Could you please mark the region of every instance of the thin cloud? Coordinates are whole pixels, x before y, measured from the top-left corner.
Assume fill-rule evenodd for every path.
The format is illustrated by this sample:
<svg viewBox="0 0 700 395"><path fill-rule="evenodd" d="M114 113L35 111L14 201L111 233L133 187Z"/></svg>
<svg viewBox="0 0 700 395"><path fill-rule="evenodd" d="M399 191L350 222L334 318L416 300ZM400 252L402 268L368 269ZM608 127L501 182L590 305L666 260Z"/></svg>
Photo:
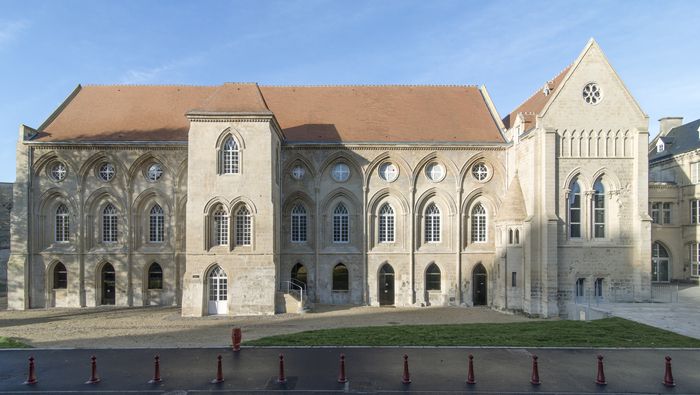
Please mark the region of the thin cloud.
<svg viewBox="0 0 700 395"><path fill-rule="evenodd" d="M202 61L202 56L198 55L172 61L155 67L149 68L131 69L126 71L120 81L124 84L146 84L158 82L162 82L167 76L171 76L178 73L182 69L198 64Z"/></svg>
<svg viewBox="0 0 700 395"><path fill-rule="evenodd" d="M25 30L29 27L29 23L24 20L18 20L16 21L0 21L0 49L6 45L12 42Z"/></svg>

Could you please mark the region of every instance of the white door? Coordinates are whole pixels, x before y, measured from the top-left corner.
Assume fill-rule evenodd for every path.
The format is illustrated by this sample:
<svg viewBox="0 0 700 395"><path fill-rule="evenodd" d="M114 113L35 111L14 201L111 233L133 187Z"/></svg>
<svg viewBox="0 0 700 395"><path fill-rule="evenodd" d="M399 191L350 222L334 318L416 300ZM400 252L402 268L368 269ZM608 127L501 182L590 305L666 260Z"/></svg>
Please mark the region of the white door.
<svg viewBox="0 0 700 395"><path fill-rule="evenodd" d="M224 270L219 266L212 269L208 277L208 313L212 315L221 314L227 314L228 310L227 297L227 276Z"/></svg>

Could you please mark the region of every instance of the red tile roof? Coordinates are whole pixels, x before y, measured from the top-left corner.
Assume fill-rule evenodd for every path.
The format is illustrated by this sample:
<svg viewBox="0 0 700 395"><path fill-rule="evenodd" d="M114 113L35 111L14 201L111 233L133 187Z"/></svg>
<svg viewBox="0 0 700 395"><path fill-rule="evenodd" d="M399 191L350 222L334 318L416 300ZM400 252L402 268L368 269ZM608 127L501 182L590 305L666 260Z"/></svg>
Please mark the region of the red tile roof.
<svg viewBox="0 0 700 395"><path fill-rule="evenodd" d="M204 112L273 113L281 127L287 141L294 142L504 142L501 133L481 91L472 86L261 86L251 83L204 87L192 86L88 86L80 88L40 129L35 141L186 141L190 123L184 114L190 112Z"/></svg>

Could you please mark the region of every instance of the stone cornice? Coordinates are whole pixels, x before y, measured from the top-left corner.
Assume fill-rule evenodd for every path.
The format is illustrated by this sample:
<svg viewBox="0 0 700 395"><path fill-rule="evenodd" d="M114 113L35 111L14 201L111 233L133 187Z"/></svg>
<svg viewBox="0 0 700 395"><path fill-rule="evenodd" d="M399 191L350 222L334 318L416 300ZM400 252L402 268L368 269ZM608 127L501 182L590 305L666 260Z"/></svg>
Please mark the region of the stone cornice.
<svg viewBox="0 0 700 395"><path fill-rule="evenodd" d="M364 150L371 151L378 150L387 151L391 150L400 151L416 151L435 150L462 151L466 150L473 151L502 151L510 147L511 143L491 143L482 145L473 143L433 143L429 142L425 143L420 142L414 143L396 143L392 144L385 142L345 143L290 143L288 142L282 145L282 150Z"/></svg>
<svg viewBox="0 0 700 395"><path fill-rule="evenodd" d="M187 142L170 142L166 143L160 142L125 142L121 141L119 142L35 142L33 143L29 142L24 144L31 146L36 149L45 150L52 150L56 149L63 150L86 150L90 151L113 150L129 151L140 150L166 150L187 151Z"/></svg>

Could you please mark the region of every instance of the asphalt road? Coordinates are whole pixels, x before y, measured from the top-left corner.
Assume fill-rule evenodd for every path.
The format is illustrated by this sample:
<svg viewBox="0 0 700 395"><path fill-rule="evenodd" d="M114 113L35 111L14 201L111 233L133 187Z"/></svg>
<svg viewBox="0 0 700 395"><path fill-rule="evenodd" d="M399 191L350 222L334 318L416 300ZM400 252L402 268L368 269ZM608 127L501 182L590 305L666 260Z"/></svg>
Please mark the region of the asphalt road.
<svg viewBox="0 0 700 395"><path fill-rule="evenodd" d="M516 393L532 392L549 393L700 393L700 350L618 350L504 348L500 349L429 348L244 348L236 354L229 349L157 349L67 350L0 350L0 392L112 392L116 393L135 392L263 392L282 391L315 392L429 392ZM663 385L666 355L672 356L673 375L677 385L673 389ZM604 354L606 386L595 385L597 353ZM32 354L35 358L38 383L33 385L21 384L27 379L28 359ZM337 384L340 352L346 354L346 373L349 383ZM148 384L154 373L153 360L155 351L159 354L162 383ZM476 384L466 385L468 353L473 353ZM533 353L538 355L540 386L530 384ZM90 377L90 357L94 354L97 358L98 384L84 384ZM277 384L280 352L284 354L287 385ZM222 354L224 383L210 384L216 376L217 354ZM411 384L402 384L404 352L408 355Z"/></svg>

